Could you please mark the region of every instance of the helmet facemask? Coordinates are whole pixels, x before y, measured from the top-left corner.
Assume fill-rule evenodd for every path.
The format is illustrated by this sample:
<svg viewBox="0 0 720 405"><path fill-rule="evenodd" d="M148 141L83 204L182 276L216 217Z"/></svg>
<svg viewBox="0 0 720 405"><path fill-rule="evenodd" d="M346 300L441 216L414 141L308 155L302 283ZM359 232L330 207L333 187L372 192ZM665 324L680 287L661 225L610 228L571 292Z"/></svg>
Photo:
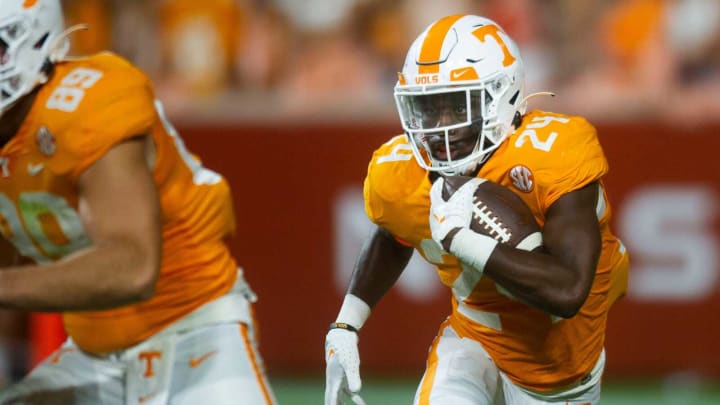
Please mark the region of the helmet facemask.
<svg viewBox="0 0 720 405"><path fill-rule="evenodd" d="M395 98L401 122L418 163L424 169L448 175L469 175L479 167L513 130L512 122L517 113L523 114L523 68L516 46L495 23L482 17L472 16L450 16L435 22L418 37L411 47L395 89Z"/></svg>
<svg viewBox="0 0 720 405"><path fill-rule="evenodd" d="M497 118L497 102L510 89L507 81L499 77L478 85L447 87L414 91L396 91L395 98L403 128L408 137L417 161L424 169L439 172L446 175L465 175L475 170L479 164L483 163L500 144L511 130ZM519 93L517 91L512 101L516 102Z"/></svg>

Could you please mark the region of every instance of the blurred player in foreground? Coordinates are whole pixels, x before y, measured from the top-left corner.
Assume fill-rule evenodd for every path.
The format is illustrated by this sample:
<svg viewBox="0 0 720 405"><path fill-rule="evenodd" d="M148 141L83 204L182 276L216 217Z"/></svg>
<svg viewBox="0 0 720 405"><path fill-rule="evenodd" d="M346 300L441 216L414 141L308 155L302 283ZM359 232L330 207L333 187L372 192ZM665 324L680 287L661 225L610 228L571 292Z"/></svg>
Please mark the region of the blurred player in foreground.
<svg viewBox="0 0 720 405"><path fill-rule="evenodd" d="M0 404L269 404L274 402L256 346L251 309L254 296L223 239L234 234L234 216L229 185L220 175L207 169L186 150L181 139L164 117L147 76L111 52L75 59L64 58L68 45L59 0L3 0L0 6L0 206L4 272L0 270L0 306L26 311L61 311L69 340L20 382L0 394ZM21 256L36 264L10 260Z"/></svg>
<svg viewBox="0 0 720 405"><path fill-rule="evenodd" d="M428 27L411 46L395 89L395 97L405 134L391 139L374 152L364 184L365 209L377 226L362 250L341 308L326 337L326 404L338 404L348 397L360 403L358 333L375 305L396 281L415 250L436 266L441 281L452 290L452 313L442 325L430 349L425 374L415 394L415 404L598 404L605 358L604 341L607 316L611 304L626 291L628 258L624 247L608 228L611 214L602 179L609 169L595 129L584 118L540 111L525 112L527 99L523 93L523 65L515 43L497 24L480 16L456 15L440 19ZM469 229L470 212L466 201L472 201L475 182L468 182L445 201L442 195L443 175L462 175L483 178L510 188L528 205L542 229L542 239L522 251Z"/></svg>

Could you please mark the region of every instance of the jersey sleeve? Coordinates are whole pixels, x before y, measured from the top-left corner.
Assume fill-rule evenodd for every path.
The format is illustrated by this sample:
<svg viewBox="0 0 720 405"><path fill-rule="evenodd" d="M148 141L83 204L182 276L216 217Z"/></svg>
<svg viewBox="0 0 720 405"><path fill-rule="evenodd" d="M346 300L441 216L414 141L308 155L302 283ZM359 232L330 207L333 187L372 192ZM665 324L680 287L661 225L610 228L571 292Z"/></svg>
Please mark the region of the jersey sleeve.
<svg viewBox="0 0 720 405"><path fill-rule="evenodd" d="M559 142L553 148L553 155L547 159L548 164L539 173L540 179L539 183L544 189L544 207L548 208L563 195L581 188L603 177L608 171L608 164L604 153L598 139L596 129L584 119L578 117L574 117L570 126L564 129L558 138Z"/></svg>
<svg viewBox="0 0 720 405"><path fill-rule="evenodd" d="M427 195L429 191L429 183L426 178L426 172L417 165L411 148L407 143L405 136L400 135L390 140L375 151L368 167L368 171L364 184L364 194L365 210L368 217L372 222L386 229L402 244L409 245L415 243L418 236L417 228L427 223L429 204L427 200Z"/></svg>
<svg viewBox="0 0 720 405"><path fill-rule="evenodd" d="M417 174L419 168L415 163L411 148L407 143L404 136L400 135L393 138L381 146L374 152L368 167L363 189L366 213L370 220L379 225L384 226L389 221L393 221L393 213L392 206L405 199L415 188L422 177Z"/></svg>
<svg viewBox="0 0 720 405"><path fill-rule="evenodd" d="M371 175L371 167L369 167L367 175L364 180L363 187L364 206L367 217L374 223L377 225L382 217L383 209L383 204L377 193L375 181L376 181L375 177Z"/></svg>
<svg viewBox="0 0 720 405"><path fill-rule="evenodd" d="M114 146L123 141L139 135L148 134L157 117L154 105L154 96L151 84L145 75L128 65L127 67L103 72L103 76L93 87L88 90L74 123L69 129L71 141L68 146L75 164L71 174L76 178Z"/></svg>

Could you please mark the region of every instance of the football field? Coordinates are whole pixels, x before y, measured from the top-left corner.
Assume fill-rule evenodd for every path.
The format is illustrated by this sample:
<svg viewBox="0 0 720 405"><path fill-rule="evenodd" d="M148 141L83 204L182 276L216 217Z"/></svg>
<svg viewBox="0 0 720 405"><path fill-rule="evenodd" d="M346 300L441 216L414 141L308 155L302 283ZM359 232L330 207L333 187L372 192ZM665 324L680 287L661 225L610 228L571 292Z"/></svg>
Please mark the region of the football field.
<svg viewBox="0 0 720 405"><path fill-rule="evenodd" d="M614 381L605 383L601 402L604 405L720 405L720 385L710 385L697 382L672 383L652 382L629 382ZM296 377L282 376L271 379L279 405L309 405L322 404L324 391L324 377ZM383 378L363 378L363 386L362 395L368 405L394 405L411 404L416 386L416 381L409 379Z"/></svg>

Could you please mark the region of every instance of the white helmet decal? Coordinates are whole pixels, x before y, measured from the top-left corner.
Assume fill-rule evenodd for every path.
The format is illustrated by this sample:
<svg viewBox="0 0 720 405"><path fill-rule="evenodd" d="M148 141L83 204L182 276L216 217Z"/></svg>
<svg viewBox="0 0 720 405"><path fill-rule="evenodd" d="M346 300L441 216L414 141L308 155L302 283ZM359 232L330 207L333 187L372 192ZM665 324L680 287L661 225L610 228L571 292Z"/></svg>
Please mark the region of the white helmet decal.
<svg viewBox="0 0 720 405"><path fill-rule="evenodd" d="M1 0L0 5L0 115L7 111L19 98L33 90L37 85L45 82L48 78L42 69L48 61L52 63L64 57L68 47L67 43L58 43L61 39L64 26L62 11L59 0Z"/></svg>
<svg viewBox="0 0 720 405"><path fill-rule="evenodd" d="M517 46L513 41L495 22L482 17L470 15L455 15L443 18L433 23L414 41L409 50L402 70L399 74L394 93L402 125L408 137L419 165L428 170L449 174L465 174L473 170L491 154L513 130L512 125L516 113L524 114L524 70ZM476 132L473 144L466 148L466 153L453 153L452 147L457 141L455 133L468 128ZM432 114L428 109L447 102L453 109L453 116L448 119L430 119ZM442 154L432 155L428 142L433 136L443 136Z"/></svg>

